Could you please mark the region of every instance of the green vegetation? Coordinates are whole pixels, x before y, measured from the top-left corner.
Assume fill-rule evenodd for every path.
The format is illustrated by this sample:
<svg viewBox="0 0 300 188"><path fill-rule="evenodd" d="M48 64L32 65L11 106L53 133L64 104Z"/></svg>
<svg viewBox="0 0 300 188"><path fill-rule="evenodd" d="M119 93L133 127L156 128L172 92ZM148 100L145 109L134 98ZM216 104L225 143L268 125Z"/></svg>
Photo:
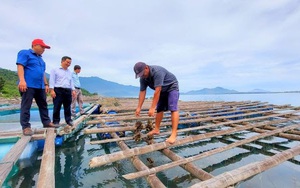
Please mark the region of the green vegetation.
<svg viewBox="0 0 300 188"><path fill-rule="evenodd" d="M12 71L5 69L0 68L0 97L10 98L14 97L18 97L20 96L19 91L17 85L18 80L18 76L16 71ZM98 95L96 94L98 93L91 93L88 91L84 89L82 89L83 95L88 96Z"/></svg>
<svg viewBox="0 0 300 188"><path fill-rule="evenodd" d="M82 88L81 90L83 95L86 96L94 96L99 94L96 93L91 93L85 89Z"/></svg>
<svg viewBox="0 0 300 188"><path fill-rule="evenodd" d="M9 98L10 97L15 97L20 96L17 85L18 78L17 73L18 72L12 71L5 69L0 68L0 96Z"/></svg>

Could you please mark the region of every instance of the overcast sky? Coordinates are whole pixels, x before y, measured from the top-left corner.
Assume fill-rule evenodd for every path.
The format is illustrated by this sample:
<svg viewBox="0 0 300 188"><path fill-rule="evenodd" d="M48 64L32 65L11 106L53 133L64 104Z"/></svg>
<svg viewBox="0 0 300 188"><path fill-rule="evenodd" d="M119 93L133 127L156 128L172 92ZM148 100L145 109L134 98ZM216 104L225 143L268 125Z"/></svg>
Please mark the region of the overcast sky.
<svg viewBox="0 0 300 188"><path fill-rule="evenodd" d="M179 82L181 92L206 88L213 88L218 86L239 91L250 91L254 89L262 89L270 91L283 91L300 90L300 0L149 0L53 0L49 1L33 0L1 0L0 13L0 44L1 56L0 67L16 71L16 58L19 50L31 48L31 43L34 38L41 38L52 47L44 52L43 57L47 65L47 74L52 69L59 66L61 57L67 55L73 58L71 69L76 64L81 65L82 69L80 75L85 77L96 76L106 80L116 82L121 84L139 86L139 81L134 77L133 66L138 61L143 61L150 65L161 65L176 75Z"/></svg>

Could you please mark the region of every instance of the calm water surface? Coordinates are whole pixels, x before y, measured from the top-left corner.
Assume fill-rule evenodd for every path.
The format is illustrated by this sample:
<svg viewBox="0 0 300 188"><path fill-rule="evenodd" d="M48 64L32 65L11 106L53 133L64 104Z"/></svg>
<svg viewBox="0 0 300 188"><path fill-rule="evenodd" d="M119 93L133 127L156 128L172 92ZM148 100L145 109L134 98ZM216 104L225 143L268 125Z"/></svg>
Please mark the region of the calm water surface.
<svg viewBox="0 0 300 188"><path fill-rule="evenodd" d="M230 94L210 95L180 95L180 100L185 101L247 101L249 100L254 101L269 102L270 104L281 105L289 104L295 106L300 106L300 93L269 93L265 94Z"/></svg>
<svg viewBox="0 0 300 188"><path fill-rule="evenodd" d="M98 139L96 135L84 135L78 132L72 140L68 140L60 147L56 147L55 166L56 188L87 187L135 187L140 188L149 186L144 178L132 180L125 180L122 175L136 171L129 160L123 160L92 169L89 166L89 161L94 157L115 152L120 150L118 146L114 143L97 145L90 145L89 142ZM259 160L262 160L281 151L299 144L300 142L290 140L276 137L269 137L247 145L247 147L238 147L216 155L196 161L194 164L215 176L222 173ZM280 188L293 188L300 187L300 155L291 160L283 163L269 170L250 178L235 186L241 188L255 187ZM179 100L188 101L194 101L198 100L209 101L257 101L268 102L272 104L290 104L294 106L300 106L299 100L300 94L243 94L241 95L181 95ZM42 151L37 151L28 159L21 160L18 165L18 169L15 175L6 183L4 187L36 187L41 159ZM220 147L238 140L250 137L256 134L246 131L227 136L203 140L186 145L172 148L174 152L183 157L189 157L214 148ZM188 187L200 181L191 175L180 167L176 167L156 174L158 177L167 187ZM153 166L158 166L170 162L170 160L159 152L154 152L149 154L141 155L140 158L147 166L152 167L145 159L150 158L154 160ZM141 142L127 141L126 143L131 147L146 145ZM200 134L200 132L196 131L178 135L182 138L192 134ZM165 138L159 138L157 142L165 140ZM127 136L132 133L126 132Z"/></svg>

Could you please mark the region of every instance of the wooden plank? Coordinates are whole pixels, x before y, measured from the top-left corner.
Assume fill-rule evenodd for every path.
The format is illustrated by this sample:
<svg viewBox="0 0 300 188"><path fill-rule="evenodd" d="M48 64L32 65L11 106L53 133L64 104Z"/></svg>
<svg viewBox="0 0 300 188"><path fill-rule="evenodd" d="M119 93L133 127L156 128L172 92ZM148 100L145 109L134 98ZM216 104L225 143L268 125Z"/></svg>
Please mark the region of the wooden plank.
<svg viewBox="0 0 300 188"><path fill-rule="evenodd" d="M55 173L54 169L55 165L55 139L56 135L54 129L50 129L50 128L47 130L45 142L42 159L39 175L39 177L37 187L40 188L46 188L44 187L50 188L54 188L55 186Z"/></svg>
<svg viewBox="0 0 300 188"><path fill-rule="evenodd" d="M221 174L216 176L213 178L193 185L191 188L205 187L214 188L224 188L228 186L232 185L236 183L249 178L253 176L269 169L280 164L285 161L294 157L300 154L300 145L297 146L277 154L271 157L266 158L263 160L259 162L255 162L227 172Z"/></svg>
<svg viewBox="0 0 300 188"><path fill-rule="evenodd" d="M13 162L9 162L7 163L1 163L0 166L0 187L2 187L2 185L6 178L9 173L13 167L14 163Z"/></svg>
<svg viewBox="0 0 300 188"><path fill-rule="evenodd" d="M1 187L7 176L10 172L13 166L17 161L22 153L26 146L29 142L31 140L31 136L22 136L18 141L10 150L4 157L1 162L0 175L0 187Z"/></svg>

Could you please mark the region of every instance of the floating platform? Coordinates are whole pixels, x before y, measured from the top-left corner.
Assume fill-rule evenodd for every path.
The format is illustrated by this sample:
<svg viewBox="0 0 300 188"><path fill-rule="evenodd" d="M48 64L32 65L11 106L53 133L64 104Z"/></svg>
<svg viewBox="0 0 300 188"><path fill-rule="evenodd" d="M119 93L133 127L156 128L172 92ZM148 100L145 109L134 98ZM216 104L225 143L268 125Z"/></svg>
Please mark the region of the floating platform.
<svg viewBox="0 0 300 188"><path fill-rule="evenodd" d="M120 175L127 181L133 181L140 178L145 179L150 187L169 187L156 175L174 168L181 168L195 178L189 187L233 187L244 181L248 181L252 177L281 164L287 162L294 164L300 169L300 108L289 105L273 105L262 101L221 102L207 101L179 102L180 117L177 141L171 145L164 140L171 134L171 116L166 112L161 125L161 133L152 137L146 135L153 127L156 119L147 116L147 108L152 102L146 101L140 117L135 117L134 112L136 104L130 100L125 100L116 106L108 107L102 104L103 109L101 114L92 113L98 108L96 104L90 108L88 115L78 117L75 124L80 125L75 131L82 131L85 135L109 134L110 136L105 139L94 140L89 143L97 148L99 144L112 143L117 144L120 149L114 152L90 158L89 167L95 171L106 165L129 159L136 170ZM74 135L71 133L67 134L61 129L36 130L36 134L31 137L19 135L19 139L0 163L0 184L2 184L28 143L38 139L44 138L44 149L37 187L55 187L54 166L55 162L55 141L58 135L63 139L62 144ZM227 152L233 152L240 149L247 150L247 155L258 154L265 156L243 165L235 165L236 167L227 171L216 174L211 174L209 168L200 168L203 162L212 169L214 164L209 164L208 158L218 160ZM288 147L280 144L270 151L263 148L268 147L268 140L271 136L279 139L283 139L288 143ZM190 147L199 144L204 148L195 148L194 154L188 155L178 152L178 148ZM164 158L168 158L169 162L160 165L157 158L145 157L158 152ZM0 133L0 140L6 138L9 133ZM207 148L205 144L209 143L217 143L214 147ZM299 178L295 180L295 185L300 185ZM112 109L116 113L107 113ZM121 137L118 133L126 133ZM234 159L229 162L235 164Z"/></svg>

